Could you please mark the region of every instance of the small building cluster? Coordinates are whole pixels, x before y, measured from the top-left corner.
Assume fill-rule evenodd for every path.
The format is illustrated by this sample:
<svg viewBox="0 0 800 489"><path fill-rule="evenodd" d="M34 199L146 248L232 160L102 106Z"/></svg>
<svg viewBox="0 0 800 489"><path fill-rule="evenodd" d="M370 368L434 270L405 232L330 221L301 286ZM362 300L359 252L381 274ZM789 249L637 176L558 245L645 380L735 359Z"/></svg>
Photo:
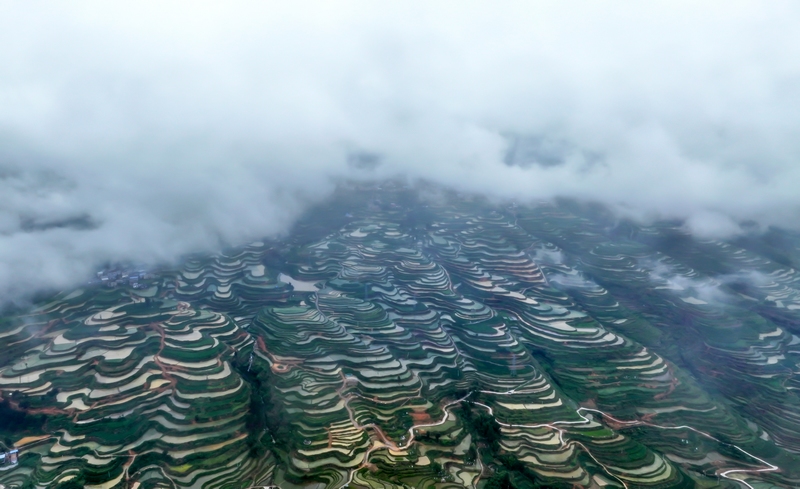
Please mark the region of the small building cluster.
<svg viewBox="0 0 800 489"><path fill-rule="evenodd" d="M14 465L18 464L18 459L19 451L18 449L14 449L7 452L0 452L0 466L7 465L7 464Z"/></svg>
<svg viewBox="0 0 800 489"><path fill-rule="evenodd" d="M155 276L141 269L110 268L97 272L97 278L90 283L101 284L107 287L112 288L123 286L129 286L135 289L147 287L143 282L150 279Z"/></svg>

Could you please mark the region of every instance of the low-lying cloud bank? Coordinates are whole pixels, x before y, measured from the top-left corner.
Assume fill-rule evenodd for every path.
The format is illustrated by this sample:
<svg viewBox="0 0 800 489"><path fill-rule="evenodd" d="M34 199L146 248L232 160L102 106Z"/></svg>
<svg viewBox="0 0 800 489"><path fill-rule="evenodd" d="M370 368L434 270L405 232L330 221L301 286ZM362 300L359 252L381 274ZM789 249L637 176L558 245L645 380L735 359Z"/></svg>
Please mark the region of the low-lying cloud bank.
<svg viewBox="0 0 800 489"><path fill-rule="evenodd" d="M157 261L285 230L306 205L327 195L337 178L381 178L401 174L502 197L524 200L565 196L600 201L635 219L683 218L695 233L712 236L738 234L741 220L797 228L800 205L800 138L797 133L800 108L800 36L797 3L529 3L363 3L239 4L223 7L191 3L53 4L4 3L0 11L0 298L18 298L41 286L65 286L82 279L99 261L121 259Z"/></svg>

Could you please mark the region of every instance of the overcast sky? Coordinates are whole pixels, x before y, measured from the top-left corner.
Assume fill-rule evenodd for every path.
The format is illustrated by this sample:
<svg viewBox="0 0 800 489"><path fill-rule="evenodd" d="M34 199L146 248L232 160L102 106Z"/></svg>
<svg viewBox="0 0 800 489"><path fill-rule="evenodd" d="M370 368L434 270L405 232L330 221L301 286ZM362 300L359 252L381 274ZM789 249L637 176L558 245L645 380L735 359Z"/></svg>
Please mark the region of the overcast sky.
<svg viewBox="0 0 800 489"><path fill-rule="evenodd" d="M800 225L800 136L800 4L783 2L552 2L419 2L235 3L0 2L0 297L17 298L40 286L67 286L83 277L102 260L125 259L152 261L176 258L186 251L209 250L285 230L308 203L324 197L340 177L378 178L401 174L502 197L537 200L559 196L598 200L639 219L682 217L693 231L709 237L736 234L742 219L796 228Z"/></svg>

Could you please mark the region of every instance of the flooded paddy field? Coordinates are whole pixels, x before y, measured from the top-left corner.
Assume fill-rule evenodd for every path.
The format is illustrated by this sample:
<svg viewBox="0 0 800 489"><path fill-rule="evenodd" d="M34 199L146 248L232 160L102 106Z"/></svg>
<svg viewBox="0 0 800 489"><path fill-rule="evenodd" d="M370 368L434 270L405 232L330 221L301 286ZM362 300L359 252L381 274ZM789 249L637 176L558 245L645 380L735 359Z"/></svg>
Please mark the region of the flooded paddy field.
<svg viewBox="0 0 800 489"><path fill-rule="evenodd" d="M168 487L395 488L590 487L595 488L800 487L800 407L798 369L800 343L800 238L778 230L781 240L696 241L674 222L642 226L619 223L570 203L523 206L498 204L446 192L431 200L401 186L360 186L311 211L287 237L187 258L180 266L158 270L144 287L89 287L65 292L0 322L0 393L6 418L0 430L4 451L19 449L18 463L0 465L0 483L7 487Z"/></svg>

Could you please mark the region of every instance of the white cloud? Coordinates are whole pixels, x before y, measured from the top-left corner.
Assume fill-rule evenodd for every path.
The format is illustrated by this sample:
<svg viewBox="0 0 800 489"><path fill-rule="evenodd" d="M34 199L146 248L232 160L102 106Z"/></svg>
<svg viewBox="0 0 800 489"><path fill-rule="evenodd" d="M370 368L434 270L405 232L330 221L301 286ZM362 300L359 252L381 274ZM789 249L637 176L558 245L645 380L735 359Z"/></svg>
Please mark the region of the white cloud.
<svg viewBox="0 0 800 489"><path fill-rule="evenodd" d="M702 211L691 214L685 223L685 226L691 234L699 238L704 239L724 238L743 234L744 229L729 216L720 213L705 211Z"/></svg>
<svg viewBox="0 0 800 489"><path fill-rule="evenodd" d="M800 34L793 23L799 7L791 3L563 3L502 2L498 4L349 2L337 3L128 3L3 4L0 8L0 292L6 296L41 285L66 285L105 258L156 260L284 230L308 202L323 197L332 188L331 177L410 175L493 195L535 200L561 195L598 200L635 216L687 218L690 229L718 235L737 231L739 219L796 227L800 198L800 139L795 136L800 103ZM549 164L505 164L506 154L514 140L525 140L529 158ZM381 164L353 165L353 154L373 155ZM30 231L32 222L47 228ZM52 226L79 222L86 226Z"/></svg>

